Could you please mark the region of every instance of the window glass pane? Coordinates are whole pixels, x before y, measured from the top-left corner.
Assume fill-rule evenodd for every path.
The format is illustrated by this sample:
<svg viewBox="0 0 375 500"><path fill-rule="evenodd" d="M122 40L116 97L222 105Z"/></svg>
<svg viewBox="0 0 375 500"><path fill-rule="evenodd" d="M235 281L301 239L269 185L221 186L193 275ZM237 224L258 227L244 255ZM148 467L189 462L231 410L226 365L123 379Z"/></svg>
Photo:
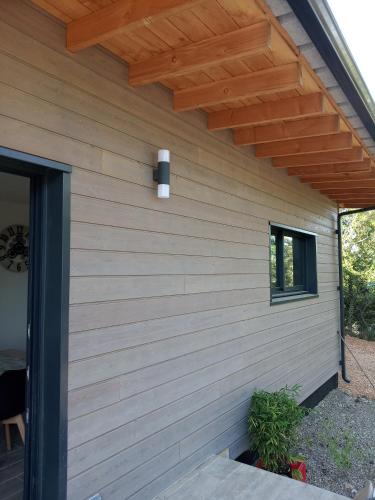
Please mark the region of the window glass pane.
<svg viewBox="0 0 375 500"><path fill-rule="evenodd" d="M293 237L289 236L284 236L284 280L285 288L290 288L294 286L294 269L293 262L294 264L293 253Z"/></svg>
<svg viewBox="0 0 375 500"><path fill-rule="evenodd" d="M277 272L276 251L276 235L272 233L271 238L271 286L272 288L276 288L278 286L277 281Z"/></svg>
<svg viewBox="0 0 375 500"><path fill-rule="evenodd" d="M293 252L294 282L294 286L297 287L303 288L305 283L305 240L301 238L295 237L293 240Z"/></svg>

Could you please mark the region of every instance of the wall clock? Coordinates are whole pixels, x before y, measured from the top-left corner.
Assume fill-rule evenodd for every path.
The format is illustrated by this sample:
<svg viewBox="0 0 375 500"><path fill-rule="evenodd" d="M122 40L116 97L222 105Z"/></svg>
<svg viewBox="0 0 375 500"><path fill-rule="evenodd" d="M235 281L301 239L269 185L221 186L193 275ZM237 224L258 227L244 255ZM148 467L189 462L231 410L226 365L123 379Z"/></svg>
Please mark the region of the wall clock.
<svg viewBox="0 0 375 500"><path fill-rule="evenodd" d="M10 225L2 230L0 233L0 264L6 269L13 272L23 272L28 269L29 249L29 234L28 227L23 225Z"/></svg>

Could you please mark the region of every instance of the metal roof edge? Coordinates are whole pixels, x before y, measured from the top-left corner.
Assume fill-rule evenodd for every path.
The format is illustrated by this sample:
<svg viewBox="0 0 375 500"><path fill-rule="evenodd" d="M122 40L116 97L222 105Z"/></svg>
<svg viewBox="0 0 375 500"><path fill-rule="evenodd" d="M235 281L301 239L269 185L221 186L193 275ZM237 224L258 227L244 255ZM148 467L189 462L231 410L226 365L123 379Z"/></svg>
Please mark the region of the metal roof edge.
<svg viewBox="0 0 375 500"><path fill-rule="evenodd" d="M349 73L340 55L333 44L330 37L311 4L309 0L287 0L294 13L319 52L321 56L336 79L349 101L373 139L375 140L375 122L355 83Z"/></svg>

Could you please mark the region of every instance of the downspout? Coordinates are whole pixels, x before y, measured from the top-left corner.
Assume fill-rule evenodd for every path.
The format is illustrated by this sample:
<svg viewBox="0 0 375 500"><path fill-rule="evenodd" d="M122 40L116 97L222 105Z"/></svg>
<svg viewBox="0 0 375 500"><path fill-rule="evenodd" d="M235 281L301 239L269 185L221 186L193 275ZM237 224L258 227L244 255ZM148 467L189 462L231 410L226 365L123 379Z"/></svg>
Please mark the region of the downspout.
<svg viewBox="0 0 375 500"><path fill-rule="evenodd" d="M348 377L346 372L345 351L345 305L344 300L343 277L342 247L342 229L341 220L343 216L351 215L368 211L375 210L375 206L361 209L339 212L338 210L337 219L338 250L339 279L339 292L340 314L340 334L341 356L341 370L342 378L346 383L350 383L350 379Z"/></svg>

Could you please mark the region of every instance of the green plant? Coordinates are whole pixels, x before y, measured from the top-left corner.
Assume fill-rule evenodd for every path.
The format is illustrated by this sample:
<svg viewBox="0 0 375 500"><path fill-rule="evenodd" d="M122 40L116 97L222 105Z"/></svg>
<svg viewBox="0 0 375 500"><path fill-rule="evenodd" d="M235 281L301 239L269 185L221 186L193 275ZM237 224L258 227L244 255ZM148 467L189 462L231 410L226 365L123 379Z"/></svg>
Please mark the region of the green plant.
<svg viewBox="0 0 375 500"><path fill-rule="evenodd" d="M344 436L342 445L339 444L337 440L333 437L330 438L328 444L328 449L331 456L336 466L340 469L350 469L352 464L351 459L354 441L350 436Z"/></svg>
<svg viewBox="0 0 375 500"><path fill-rule="evenodd" d="M296 385L291 388L286 387L276 392L268 392L263 390L255 391L252 397L248 421L249 427L248 427L251 446L252 450L258 453L263 463L265 469L274 472L282 472L290 461L292 461L291 451L296 443L297 439L297 428L306 414L308 410L299 406L296 399L300 387Z"/></svg>
<svg viewBox="0 0 375 500"><path fill-rule="evenodd" d="M353 435L348 431L343 432L339 431L335 431L332 421L328 420L322 425L323 432L319 433L318 438L323 445L327 447L330 457L335 464L337 468L343 470L351 468L353 458L358 455L360 459L360 454L356 452L355 448L356 446L356 441Z"/></svg>

